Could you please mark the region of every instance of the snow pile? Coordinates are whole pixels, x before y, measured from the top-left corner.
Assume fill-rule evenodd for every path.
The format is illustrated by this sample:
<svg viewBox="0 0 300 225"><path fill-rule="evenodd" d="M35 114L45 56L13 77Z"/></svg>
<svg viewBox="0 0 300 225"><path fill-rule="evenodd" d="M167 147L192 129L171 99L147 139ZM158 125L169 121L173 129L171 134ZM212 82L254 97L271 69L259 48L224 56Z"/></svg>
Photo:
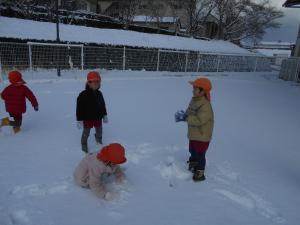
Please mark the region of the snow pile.
<svg viewBox="0 0 300 225"><path fill-rule="evenodd" d="M165 35L143 33L123 30L107 29L100 29L88 27L62 24L60 24L60 37L61 41L65 41L87 43L92 43L112 45L117 45L137 47L174 49L181 50L222 53L243 54L254 54L229 42L223 41L209 41ZM42 40L56 40L56 27L55 23L43 22L4 17L0 17L0 37Z"/></svg>
<svg viewBox="0 0 300 225"><path fill-rule="evenodd" d="M55 76L55 72L39 72L32 74L26 73L28 84L36 94L40 102L40 112L34 112L29 106L24 118L23 132L14 136L9 128L3 128L0 134L0 225L80 225L115 224L142 225L186 224L193 225L239 225L243 224L260 225L283 225L298 224L300 219L299 208L300 203L299 190L299 140L300 88L277 79L277 74L269 73L205 73L213 82L212 102L215 113L215 122L214 139L207 154L207 181L194 184L187 169L188 150L185 123L174 123L174 111L186 108L191 96L191 88L187 81L196 78L183 73L114 71L103 71L103 92L106 99L110 122L104 125L104 144L118 141L126 147L128 161L123 167L127 173L128 183L123 186L110 185L118 196L113 202L106 202L95 197L90 190L79 188L73 183L72 172L84 155L80 149L80 139L81 131L76 128L75 117L75 106L77 94L84 88L84 76L86 72L76 71L63 72L62 79L53 79L38 80L45 77ZM100 147L95 141L91 132L89 146L92 151L97 151ZM6 115L2 100L0 106L0 118Z"/></svg>

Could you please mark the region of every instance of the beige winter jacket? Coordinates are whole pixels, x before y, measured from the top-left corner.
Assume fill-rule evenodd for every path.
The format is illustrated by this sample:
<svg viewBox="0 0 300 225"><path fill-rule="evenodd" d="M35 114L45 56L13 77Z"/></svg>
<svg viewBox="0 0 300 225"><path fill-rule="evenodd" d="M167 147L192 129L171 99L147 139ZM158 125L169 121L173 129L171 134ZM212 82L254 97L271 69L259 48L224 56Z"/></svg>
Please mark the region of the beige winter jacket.
<svg viewBox="0 0 300 225"><path fill-rule="evenodd" d="M212 135L214 123L214 114L211 105L210 101L209 101L203 96L201 97L193 97L186 112L188 116L187 118L188 128L188 136L189 140L201 141L206 142L210 141L212 139Z"/></svg>
<svg viewBox="0 0 300 225"><path fill-rule="evenodd" d="M86 188L90 188L98 197L103 198L104 198L107 192L105 188L105 185L101 179L103 174L114 174L116 177L117 181L119 180L120 181L124 178L124 174L119 166L108 166L104 164L104 162L98 160L97 157L97 153L91 153L81 160L80 164L77 167L74 172L74 178L76 183L80 186Z"/></svg>

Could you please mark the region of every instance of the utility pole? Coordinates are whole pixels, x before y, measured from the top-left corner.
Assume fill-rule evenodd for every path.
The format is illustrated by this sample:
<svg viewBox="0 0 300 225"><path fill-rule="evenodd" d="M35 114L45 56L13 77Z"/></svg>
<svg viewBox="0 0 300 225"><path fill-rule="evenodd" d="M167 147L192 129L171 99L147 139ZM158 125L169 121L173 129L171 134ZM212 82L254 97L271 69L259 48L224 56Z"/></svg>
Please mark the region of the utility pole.
<svg viewBox="0 0 300 225"><path fill-rule="evenodd" d="M294 51L294 55L292 56L296 57L300 57L300 26L299 24L299 29L297 38L296 43L295 50Z"/></svg>
<svg viewBox="0 0 300 225"><path fill-rule="evenodd" d="M56 31L57 35L56 42L59 43L60 43L60 39L59 26L59 10L58 12L59 6L59 0L55 0L55 4L56 18ZM61 72L59 62L60 58L59 47L57 47L57 76L61 77Z"/></svg>
<svg viewBox="0 0 300 225"><path fill-rule="evenodd" d="M300 9L300 0L286 0L284 4L281 6L288 8L296 8ZM300 26L299 24L299 29L296 41L296 44L293 54L294 57L300 57Z"/></svg>

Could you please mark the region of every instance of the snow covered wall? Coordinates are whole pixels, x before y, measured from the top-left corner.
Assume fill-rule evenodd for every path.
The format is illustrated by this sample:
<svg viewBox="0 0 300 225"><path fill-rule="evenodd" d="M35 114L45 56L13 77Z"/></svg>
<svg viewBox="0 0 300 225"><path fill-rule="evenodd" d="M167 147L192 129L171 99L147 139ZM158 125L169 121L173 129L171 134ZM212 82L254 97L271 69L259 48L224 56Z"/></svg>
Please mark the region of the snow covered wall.
<svg viewBox="0 0 300 225"><path fill-rule="evenodd" d="M110 29L101 29L82 26L60 24L60 37L61 41L104 44L111 45L120 45L136 47L157 48L172 49L215 53L238 54L254 54L227 41L218 41L214 40L210 41L200 40L196 39L156 34L150 34L130 31ZM49 40L53 41L56 40L56 28L55 23L45 22L39 22L35 21L4 17L0 17L0 37L24 39Z"/></svg>

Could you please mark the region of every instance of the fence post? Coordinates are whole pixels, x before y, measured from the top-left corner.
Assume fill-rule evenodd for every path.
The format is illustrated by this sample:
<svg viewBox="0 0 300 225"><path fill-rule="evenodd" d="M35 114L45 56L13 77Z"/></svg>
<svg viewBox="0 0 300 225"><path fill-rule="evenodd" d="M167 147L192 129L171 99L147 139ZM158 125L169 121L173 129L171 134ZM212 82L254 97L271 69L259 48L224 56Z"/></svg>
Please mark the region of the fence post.
<svg viewBox="0 0 300 225"><path fill-rule="evenodd" d="M198 56L197 68L196 72L199 72L200 62L200 53L199 51Z"/></svg>
<svg viewBox="0 0 300 225"><path fill-rule="evenodd" d="M126 68L126 48L124 45L123 52L123 72Z"/></svg>
<svg viewBox="0 0 300 225"><path fill-rule="evenodd" d="M81 48L81 70L84 70L84 45L82 45Z"/></svg>
<svg viewBox="0 0 300 225"><path fill-rule="evenodd" d="M217 72L219 72L220 59L220 55L218 55L217 58Z"/></svg>
<svg viewBox="0 0 300 225"><path fill-rule="evenodd" d="M187 51L186 55L185 68L185 72L187 72L188 62L189 51L188 53Z"/></svg>
<svg viewBox="0 0 300 225"><path fill-rule="evenodd" d="M257 56L256 58L254 70L255 73L257 70L258 58Z"/></svg>
<svg viewBox="0 0 300 225"><path fill-rule="evenodd" d="M157 71L159 71L160 57L160 49L158 49L158 53L157 66Z"/></svg>
<svg viewBox="0 0 300 225"><path fill-rule="evenodd" d="M33 69L32 60L32 50L30 42L28 45L29 47L29 63L30 71L34 70Z"/></svg>

